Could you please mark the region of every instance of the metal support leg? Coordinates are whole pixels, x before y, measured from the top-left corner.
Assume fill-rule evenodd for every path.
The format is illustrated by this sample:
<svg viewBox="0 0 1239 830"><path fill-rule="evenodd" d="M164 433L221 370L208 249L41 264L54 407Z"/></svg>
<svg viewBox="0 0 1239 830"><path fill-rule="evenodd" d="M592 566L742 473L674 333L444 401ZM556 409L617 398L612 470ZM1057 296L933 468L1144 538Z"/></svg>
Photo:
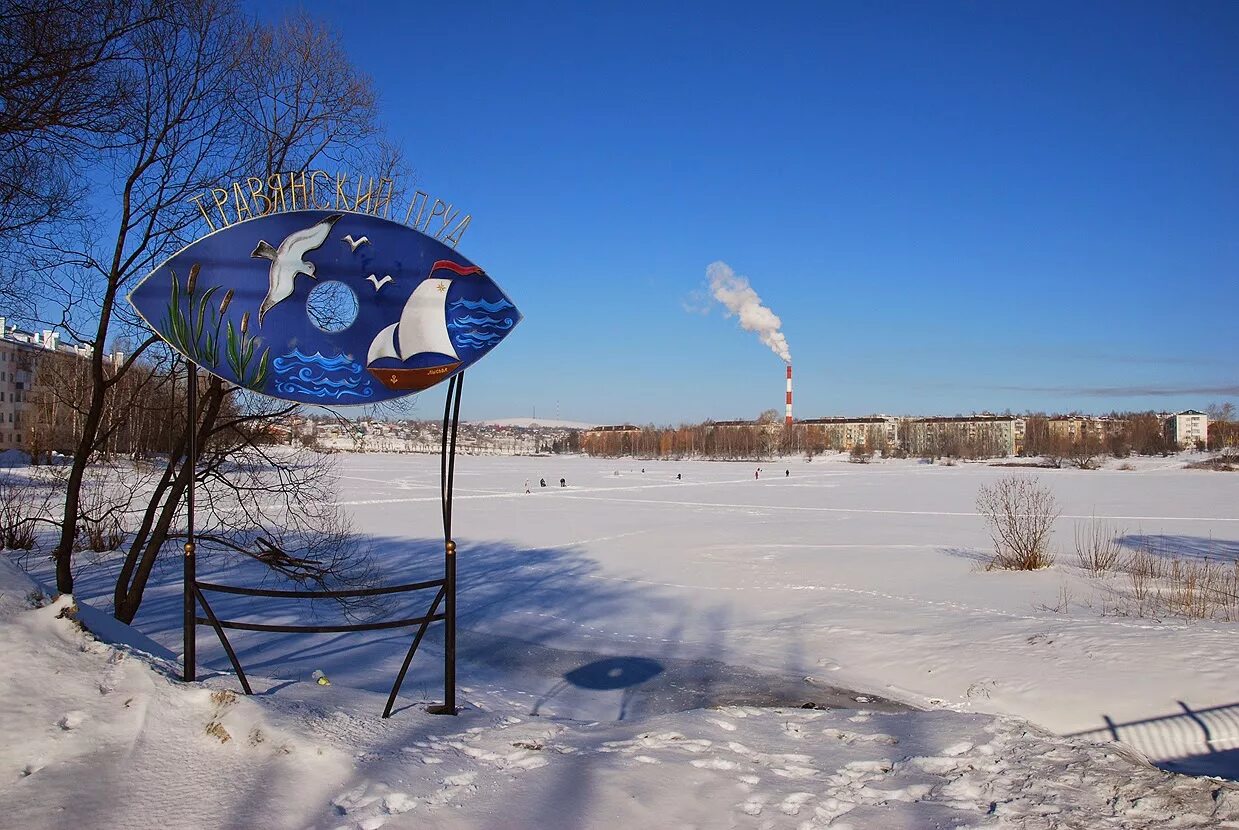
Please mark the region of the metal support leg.
<svg viewBox="0 0 1239 830"><path fill-rule="evenodd" d="M398 694L412 660L423 638L430 623L437 611L438 607L444 596L446 585L437 592L424 621L420 624L391 691L383 713L384 718L390 717Z"/></svg>
<svg viewBox="0 0 1239 830"><path fill-rule="evenodd" d="M187 490L187 540L184 546L183 575L183 680L187 682L196 680L196 603L195 508L195 486L197 455L197 365L187 360L187 456L185 462L189 470L189 478Z"/></svg>
<svg viewBox="0 0 1239 830"><path fill-rule="evenodd" d="M442 438L441 461L441 494L445 548L444 566L445 572L444 599L444 704L440 706L428 707L427 711L434 714L457 714L456 699L456 598L457 589L456 545L452 537L452 499L454 480L454 467L463 379L463 373L450 380L445 405Z"/></svg>

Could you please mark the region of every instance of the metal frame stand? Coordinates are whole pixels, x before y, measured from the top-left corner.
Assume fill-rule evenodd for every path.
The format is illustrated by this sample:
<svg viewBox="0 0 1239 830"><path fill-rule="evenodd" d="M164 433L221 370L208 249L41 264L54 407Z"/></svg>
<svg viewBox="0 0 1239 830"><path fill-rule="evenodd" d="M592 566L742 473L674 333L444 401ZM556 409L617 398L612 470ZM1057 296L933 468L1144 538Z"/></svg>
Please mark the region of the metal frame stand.
<svg viewBox="0 0 1239 830"><path fill-rule="evenodd" d="M191 469L187 493L187 536L184 564L184 656L183 679L188 682L196 679L196 626L209 625L215 630L246 694L253 694L248 680L225 633L226 629L294 633L317 633L380 630L416 626L417 630L394 683L383 712L383 718L390 717L405 676L430 623L444 621L444 704L426 707L430 714L457 714L456 695L456 546L451 533L454 468L463 380L463 373L450 379L445 404L441 450L441 494L444 540L444 576L440 579L387 587L334 591L271 590L247 588L198 581L196 577L195 544L195 480L198 457L197 436L197 366L188 361L189 392L187 398L189 432L186 463ZM300 625L275 625L219 619L209 605L205 592L209 591L247 596L314 599L359 597L412 592L438 588L426 614L418 617L373 623L318 626ZM197 616L199 603L207 616Z"/></svg>

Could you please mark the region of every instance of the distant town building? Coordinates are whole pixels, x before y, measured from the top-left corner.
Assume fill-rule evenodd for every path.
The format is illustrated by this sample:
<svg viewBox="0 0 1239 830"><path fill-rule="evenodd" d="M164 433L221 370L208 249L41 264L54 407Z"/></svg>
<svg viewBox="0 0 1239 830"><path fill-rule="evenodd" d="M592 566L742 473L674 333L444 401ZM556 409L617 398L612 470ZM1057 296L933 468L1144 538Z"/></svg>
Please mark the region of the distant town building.
<svg viewBox="0 0 1239 830"><path fill-rule="evenodd" d="M23 447L26 443L24 431L29 421L29 409L33 386L35 357L42 344L35 336L7 328L5 318L0 318L0 410L0 450Z"/></svg>
<svg viewBox="0 0 1239 830"><path fill-rule="evenodd" d="M629 432L639 432L640 428L630 424L624 424L620 425L597 426L583 431L585 436L599 435Z"/></svg>
<svg viewBox="0 0 1239 830"><path fill-rule="evenodd" d="M795 423L804 429L806 441L846 452L859 444L872 450L884 444L890 447L898 446L901 438L900 419L886 416L872 416L859 418L833 417L802 420Z"/></svg>
<svg viewBox="0 0 1239 830"><path fill-rule="evenodd" d="M1121 419L1084 416L1066 416L1046 419L1048 434L1053 438L1074 443L1087 437L1103 442L1113 436L1121 433L1128 427L1128 422Z"/></svg>
<svg viewBox="0 0 1239 830"><path fill-rule="evenodd" d="M911 419L906 423L908 451L913 455L928 456L998 457L1016 455L1022 450L1025 433L1025 420L1014 416L982 414L972 416L938 417Z"/></svg>
<svg viewBox="0 0 1239 830"><path fill-rule="evenodd" d="M1209 420L1206 414L1196 410L1187 410L1164 417L1164 433L1167 440L1172 444L1180 448L1189 448L1198 445L1207 445Z"/></svg>
<svg viewBox="0 0 1239 830"><path fill-rule="evenodd" d="M40 377L40 364L53 355L82 359L91 356L91 347L63 345L59 341L59 334L52 330L44 330L40 333L26 332L8 324L7 318L0 317L0 450L13 449L28 449L31 445L31 430L38 425L38 415L46 421L47 413L39 404L50 380ZM115 364L123 361L123 354L117 353L111 357Z"/></svg>

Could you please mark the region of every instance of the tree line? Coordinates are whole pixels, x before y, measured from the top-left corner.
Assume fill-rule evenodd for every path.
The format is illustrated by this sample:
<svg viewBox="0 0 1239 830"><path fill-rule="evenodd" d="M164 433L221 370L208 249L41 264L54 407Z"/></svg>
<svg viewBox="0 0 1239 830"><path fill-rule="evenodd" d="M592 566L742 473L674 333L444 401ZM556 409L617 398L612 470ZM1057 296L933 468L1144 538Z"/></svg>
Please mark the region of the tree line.
<svg viewBox="0 0 1239 830"><path fill-rule="evenodd" d="M795 423L789 427L778 421L776 411L770 410L753 422L705 422L672 426L633 426L621 429L588 430L581 433L575 447L556 448L556 452L578 450L592 456L664 459L699 458L718 460L765 460L775 456L802 455L808 458L830 451L897 457L911 456L909 421L901 422L897 440L891 441L884 423L862 425L860 436L848 440L841 429L833 431L809 424ZM1167 455L1179 449L1168 440L1160 415L1150 412L1112 412L1099 423L1108 424L1100 434L1089 426L1073 437L1051 427L1051 421L1086 416L1039 413L1022 414L1025 429L1019 455L1044 458L1051 466L1093 466L1102 456ZM978 429L971 434L962 428L928 431L916 454L928 459L983 459L1005 456L1007 445L994 430ZM1214 450L1239 447L1239 424L1232 404L1211 404L1207 409L1210 419L1207 445L1195 448Z"/></svg>

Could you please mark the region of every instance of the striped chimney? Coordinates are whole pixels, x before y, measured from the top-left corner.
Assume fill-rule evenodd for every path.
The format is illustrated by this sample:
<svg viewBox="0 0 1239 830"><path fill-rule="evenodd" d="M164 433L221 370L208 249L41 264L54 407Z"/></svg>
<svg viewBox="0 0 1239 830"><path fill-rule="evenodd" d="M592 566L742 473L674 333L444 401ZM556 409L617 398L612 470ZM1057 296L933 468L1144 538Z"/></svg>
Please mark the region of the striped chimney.
<svg viewBox="0 0 1239 830"><path fill-rule="evenodd" d="M786 416L785 423L788 427L792 426L793 421L792 412L792 368L789 362L786 368Z"/></svg>

